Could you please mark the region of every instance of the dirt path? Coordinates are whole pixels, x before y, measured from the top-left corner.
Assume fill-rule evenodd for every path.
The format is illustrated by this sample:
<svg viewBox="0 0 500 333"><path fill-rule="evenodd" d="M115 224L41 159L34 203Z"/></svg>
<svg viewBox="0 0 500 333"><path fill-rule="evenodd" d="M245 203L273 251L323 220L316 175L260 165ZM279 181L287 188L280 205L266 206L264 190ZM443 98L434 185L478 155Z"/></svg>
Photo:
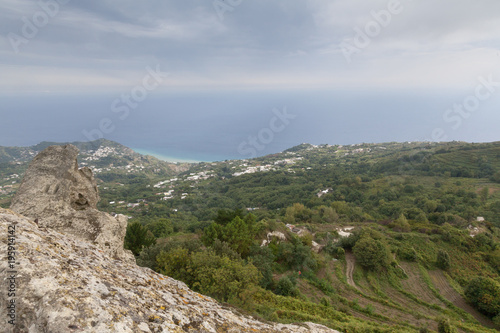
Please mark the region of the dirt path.
<svg viewBox="0 0 500 333"><path fill-rule="evenodd" d="M358 289L353 279L353 273L355 265L356 260L354 254L350 251L346 251L345 255L346 263L346 271L347 283L352 286Z"/></svg>
<svg viewBox="0 0 500 333"><path fill-rule="evenodd" d="M476 310L465 301L464 298L451 287L446 278L441 271L429 271L429 274L433 283L440 294L456 306L464 310L470 314L479 322L483 325L490 328L498 328L493 322L483 315Z"/></svg>

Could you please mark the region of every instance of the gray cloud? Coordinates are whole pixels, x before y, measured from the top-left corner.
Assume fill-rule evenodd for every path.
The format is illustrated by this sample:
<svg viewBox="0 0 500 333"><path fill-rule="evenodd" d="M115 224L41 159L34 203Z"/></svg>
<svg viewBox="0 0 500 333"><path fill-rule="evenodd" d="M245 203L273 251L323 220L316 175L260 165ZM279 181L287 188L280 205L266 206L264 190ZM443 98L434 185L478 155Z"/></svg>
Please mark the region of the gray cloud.
<svg viewBox="0 0 500 333"><path fill-rule="evenodd" d="M26 44L20 45L18 55L13 51L8 36L12 32L22 36L23 16L30 20L41 8L37 1L21 0L0 0L0 70L3 74L0 80L0 86L5 89L25 89L27 85L35 90L97 88L111 89L132 84L143 76L145 66L160 64L173 75L165 84L170 87L249 87L267 85L274 87L338 87L381 86L394 87L466 85L478 75L484 75L498 68L499 23L500 3L495 0L468 1L464 0L422 1L401 0L402 12L392 17L391 23L372 39L370 45L353 55L353 63L347 64L339 44L355 36L354 27L362 28L373 19L371 12L386 9L390 0L361 1L333 0L245 0L220 20L210 1L202 0L133 1L129 0L73 1L61 6L58 13Z"/></svg>

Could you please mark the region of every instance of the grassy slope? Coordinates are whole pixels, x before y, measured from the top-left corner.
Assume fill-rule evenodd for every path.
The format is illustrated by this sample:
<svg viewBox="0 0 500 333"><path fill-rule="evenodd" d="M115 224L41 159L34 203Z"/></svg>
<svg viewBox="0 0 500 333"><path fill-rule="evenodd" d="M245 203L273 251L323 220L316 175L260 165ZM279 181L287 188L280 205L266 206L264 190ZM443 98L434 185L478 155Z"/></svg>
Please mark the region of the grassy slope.
<svg viewBox="0 0 500 333"><path fill-rule="evenodd" d="M467 305L461 296L463 286L474 276L480 274L498 279L498 274L484 259L485 252L468 250L469 243L468 236L461 235L458 242L452 238L446 240L436 231L441 228L431 224L414 226L414 232L401 234L376 224L354 223L359 226L381 229L395 253L399 247L412 247L418 252L419 261L410 263L396 258L399 265L386 271L366 272L354 263L353 279L355 286L348 285L346 274L346 258L336 261L324 253L319 255L324 265L313 277L306 274L298 283L301 294L298 298L280 297L264 290L254 295L253 311L266 319L288 321L312 321L321 323L345 332L416 332L424 325L436 331L438 317L446 316L463 332L488 332L492 323ZM489 202L500 200L500 185L485 178L459 178L444 174L449 170L463 168L479 174L486 164L500 172L500 143L477 145L465 145L461 143L412 145L392 143L386 144L387 150L377 150L374 145L357 146L372 149L372 153L344 156L352 147L339 150L335 147L307 150L296 149L306 160L291 167L296 173L284 173L279 177L270 173L249 175L224 180L213 179L200 183L192 191L188 182L180 192L193 191L192 199L168 202L171 206L187 212L198 209L210 202L213 209L242 207L265 207L269 198L286 198L282 203L284 208L295 202L307 203L313 200L323 203L315 198L315 193L338 180L335 172L322 172L327 169L353 172L349 175L371 175L370 179L362 184L360 190L367 196L385 189L395 189L407 183L422 185L425 195L438 198L443 191L456 191L462 189L479 193L484 186L490 189ZM101 188L108 187L102 194L106 201L131 200L146 196L151 202L157 189L144 187L155 183L157 177L152 174L139 181L122 177L101 184ZM447 250L453 263L447 273L437 269L433 264L439 249ZM318 232L334 231L337 226L352 223L344 219L332 224L309 225ZM282 158L282 155L255 160L262 164ZM400 200L409 207L413 205L413 196ZM216 171L228 167L223 162L215 166ZM422 172L432 166L434 175ZM197 165L190 172L202 170L202 165ZM309 165L314 166L311 171L302 170ZM300 194L293 193L297 188L301 190ZM423 228L430 233L419 233ZM115 206L102 208L116 210ZM118 179L123 185L116 184Z"/></svg>
<svg viewBox="0 0 500 333"><path fill-rule="evenodd" d="M259 304L257 310L269 319L279 319L283 321L312 320L346 332L417 332L422 326L437 331L437 320L444 316L451 319L452 324L462 332L494 332L497 327L487 318L468 305L461 294L462 291L458 281L481 272L486 275L499 276L482 260L480 255L472 255L443 240L440 235L425 235L413 232L395 237L395 233L376 226L371 226L386 233L389 240L399 239L392 243L393 251L399 246L410 246L416 249L420 259L416 262L402 262L396 256L399 266L376 272L367 272L355 264L353 276L355 286L349 285L346 278L347 259L335 260L324 254L320 254L327 264L313 277L305 276L298 284L301 293L297 305L294 301L278 296L259 296L256 300ZM447 272L437 269L433 262L439 248L449 251L452 258L452 266ZM334 288L326 293L323 287L318 288L318 278Z"/></svg>

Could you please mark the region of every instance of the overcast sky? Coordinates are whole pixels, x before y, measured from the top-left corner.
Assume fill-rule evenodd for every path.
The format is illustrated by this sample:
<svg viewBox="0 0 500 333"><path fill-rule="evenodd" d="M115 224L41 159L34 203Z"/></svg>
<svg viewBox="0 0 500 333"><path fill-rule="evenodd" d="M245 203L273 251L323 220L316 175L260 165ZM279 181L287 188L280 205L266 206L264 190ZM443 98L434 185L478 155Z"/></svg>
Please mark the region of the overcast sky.
<svg viewBox="0 0 500 333"><path fill-rule="evenodd" d="M109 105L118 94L137 86L156 83L149 76L156 70L159 85L154 87L155 94L177 92L254 93L252 101L262 98L259 112L286 105L297 113L306 112L310 104L297 111L300 101L289 104L296 96L294 92L322 92L340 97L344 91L357 94L352 105L343 100L345 110L357 108L345 122L356 123L359 118L372 119L371 113L377 113L379 123L390 123L402 133L392 136L393 140L422 139L441 141L444 135L430 135L432 130L446 124L446 140L487 141L499 140L497 127L500 122L500 24L500 1L496 0L256 0L88 0L0 0L0 95L9 96L9 104L0 104L0 113L22 114L22 100L15 101L16 95L70 93L83 95L96 92L108 94L101 113L111 112ZM352 137L351 142L390 140L392 132L367 133L373 122L366 121L359 133L344 128ZM318 98L314 103L318 125L335 118L324 116L341 100L326 102ZM270 104L258 90L291 96L281 100L283 104ZM447 109L467 101L476 114L452 110L447 115ZM372 98L379 93L385 100L379 103L361 104L366 92ZM245 110L249 99L237 100L226 110ZM206 103L202 107L209 114L224 106ZM324 137L327 143L342 142L345 137ZM413 93L405 108L403 98ZM269 112L261 123L269 122ZM81 133L82 128L66 130ZM303 140L315 141L304 134ZM102 116L94 115L94 124ZM413 128L407 128L408 123L415 123ZM0 136L0 144L7 141Z"/></svg>
<svg viewBox="0 0 500 333"><path fill-rule="evenodd" d="M267 87L284 88L352 87L456 89L474 86L476 77L497 72L500 61L500 0L440 0L398 1L376 0L224 0L228 7L223 7L223 0L170 0L147 1L117 0L77 1L59 0L56 7L53 0L0 0L0 26L2 38L0 42L0 84L3 91L22 90L110 89L129 85L144 76L146 66L160 65L162 70L171 74L162 86L211 89ZM363 31L369 27L369 45L355 43L356 27ZM372 12L389 11L390 17L379 14L378 28ZM355 46L349 57L345 56L345 45ZM26 20L34 24L37 31L27 28ZM40 2L48 4L44 12Z"/></svg>

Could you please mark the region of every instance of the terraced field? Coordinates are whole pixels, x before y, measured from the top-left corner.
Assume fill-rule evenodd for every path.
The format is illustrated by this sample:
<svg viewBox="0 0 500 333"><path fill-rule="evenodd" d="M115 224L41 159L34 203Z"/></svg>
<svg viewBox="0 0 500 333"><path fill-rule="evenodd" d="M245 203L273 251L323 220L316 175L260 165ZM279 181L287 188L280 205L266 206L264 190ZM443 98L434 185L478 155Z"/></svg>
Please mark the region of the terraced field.
<svg viewBox="0 0 500 333"><path fill-rule="evenodd" d="M473 316L478 322L487 327L493 328L497 328L492 321L480 313L467 303L463 297L456 291L452 288L446 278L441 271L429 271L429 274L432 280L432 282L441 295L456 306L462 309Z"/></svg>
<svg viewBox="0 0 500 333"><path fill-rule="evenodd" d="M407 277L396 281L383 273L361 273L362 271L356 264L356 260L353 252L347 251L344 260L332 262L327 269L325 274L329 275L333 285L338 292L338 296L347 305L340 310L360 319L384 325L395 327L406 327L408 332L417 331L423 326L436 331L438 319L444 316L451 318L459 332L497 332L500 328L469 305L459 293L455 291L441 271L437 270L427 271L431 283L430 287L422 273L418 264L414 263L401 262L400 265ZM335 274L335 269L340 269L343 275ZM309 286L307 294L314 293ZM436 290L443 298L441 300L436 294Z"/></svg>

